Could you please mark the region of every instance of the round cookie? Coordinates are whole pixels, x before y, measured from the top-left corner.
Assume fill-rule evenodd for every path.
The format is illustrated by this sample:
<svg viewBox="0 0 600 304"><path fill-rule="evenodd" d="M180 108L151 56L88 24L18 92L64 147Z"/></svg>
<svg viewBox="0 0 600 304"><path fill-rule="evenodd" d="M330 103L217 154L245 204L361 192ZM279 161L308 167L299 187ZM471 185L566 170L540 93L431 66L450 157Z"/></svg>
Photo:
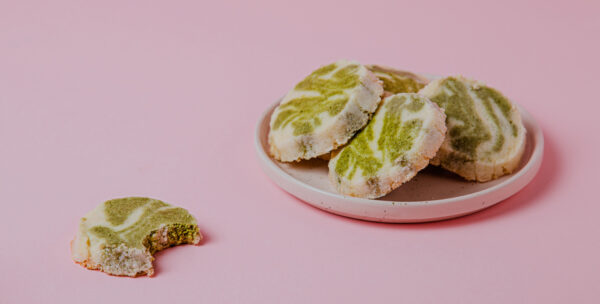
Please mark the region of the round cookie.
<svg viewBox="0 0 600 304"><path fill-rule="evenodd" d="M275 159L286 162L296 161L313 158L329 152L346 143L355 133L366 125L370 117L380 103L383 90L381 83L373 73L357 62L341 60L316 70L295 86L282 100L271 116L269 137L270 153Z"/></svg>
<svg viewBox="0 0 600 304"><path fill-rule="evenodd" d="M448 131L445 140L436 156L431 162L459 175L468 180L483 182L488 181L513 172L518 166L525 148L526 130L522 123L519 111L509 100L496 90L476 81L458 76L434 80L419 92L427 97L444 109L447 116L446 122Z"/></svg>
<svg viewBox="0 0 600 304"><path fill-rule="evenodd" d="M377 111L367 126L329 161L329 176L330 180L338 192L344 195L366 198L375 198L380 197L390 192L415 176L417 172L426 167L430 160L436 153L443 141L446 130L444 113L438 106L425 97L414 93L403 93L386 97Z"/></svg>

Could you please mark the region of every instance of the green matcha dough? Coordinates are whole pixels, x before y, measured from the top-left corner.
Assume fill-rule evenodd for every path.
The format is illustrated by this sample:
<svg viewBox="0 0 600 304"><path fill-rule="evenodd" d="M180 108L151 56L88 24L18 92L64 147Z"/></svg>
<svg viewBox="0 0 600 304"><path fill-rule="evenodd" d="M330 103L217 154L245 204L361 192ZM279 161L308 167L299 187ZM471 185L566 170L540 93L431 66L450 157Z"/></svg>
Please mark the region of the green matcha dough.
<svg viewBox="0 0 600 304"><path fill-rule="evenodd" d="M416 93L425 86L428 82L427 78L408 72L394 69L377 65L370 65L366 67L371 71L383 82L383 86L386 96L401 93Z"/></svg>

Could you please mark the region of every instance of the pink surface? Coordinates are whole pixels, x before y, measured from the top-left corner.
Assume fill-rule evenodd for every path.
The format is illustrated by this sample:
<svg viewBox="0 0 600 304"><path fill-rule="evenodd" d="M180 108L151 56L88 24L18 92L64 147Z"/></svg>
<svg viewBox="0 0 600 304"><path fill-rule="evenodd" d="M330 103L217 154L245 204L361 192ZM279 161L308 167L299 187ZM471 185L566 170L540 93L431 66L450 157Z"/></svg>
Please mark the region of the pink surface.
<svg viewBox="0 0 600 304"><path fill-rule="evenodd" d="M46 2L5 1L0 4L0 191L4 208L0 215L0 303L117 303L125 300L213 303L363 303L367 302L558 303L598 303L600 299L600 203L598 197L599 156L597 82L600 25L598 1L497 1L485 4L478 1L405 2L355 1L340 8L335 2L313 1L289 4L280 1L227 3L191 1L151 4L147 1ZM494 207L468 217L430 224L400 225L368 223L332 215L310 207L277 188L259 169L253 148L253 130L260 113L312 69L341 57L441 75L459 73L491 83L531 112L543 128L546 140L545 159L539 174L522 192ZM119 278L83 269L70 260L69 245L80 217L105 199L135 195L151 196L188 208L198 219L207 239L201 247L182 246L159 253L155 278Z"/></svg>

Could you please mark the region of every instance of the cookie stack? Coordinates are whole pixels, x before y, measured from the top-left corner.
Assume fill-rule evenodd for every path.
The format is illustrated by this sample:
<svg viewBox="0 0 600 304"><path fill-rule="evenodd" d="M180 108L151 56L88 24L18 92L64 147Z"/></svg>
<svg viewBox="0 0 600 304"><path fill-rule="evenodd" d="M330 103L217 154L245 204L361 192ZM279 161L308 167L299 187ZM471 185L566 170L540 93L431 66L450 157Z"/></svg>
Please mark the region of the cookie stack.
<svg viewBox="0 0 600 304"><path fill-rule="evenodd" d="M294 87L282 100L271 116L268 140L272 157L283 162L295 162L318 157L328 159L330 181L338 192L344 195L367 198L377 198L385 195L409 180L430 163L455 173L467 180L485 182L513 172L518 165L525 147L525 131L517 108L498 91L479 82L461 77L446 77L429 82L427 78L411 73L374 65L364 66L357 62L342 60L317 69Z"/></svg>

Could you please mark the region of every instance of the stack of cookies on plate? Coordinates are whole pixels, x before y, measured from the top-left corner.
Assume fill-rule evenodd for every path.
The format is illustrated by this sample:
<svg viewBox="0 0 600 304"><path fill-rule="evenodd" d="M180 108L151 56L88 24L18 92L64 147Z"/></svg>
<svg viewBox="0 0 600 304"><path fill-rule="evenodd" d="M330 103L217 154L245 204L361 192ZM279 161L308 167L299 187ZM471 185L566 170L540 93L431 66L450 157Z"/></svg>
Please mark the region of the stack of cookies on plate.
<svg viewBox="0 0 600 304"><path fill-rule="evenodd" d="M411 179L430 163L455 173L467 180L485 182L513 172L517 167L525 148L525 132L518 109L506 97L496 90L476 81L457 76L436 79L430 82L427 78L411 73L374 65L366 66L354 61L341 60L317 69L295 86L281 101L271 116L268 140L272 157L283 162L295 162L315 158L328 159L330 181L338 192L344 195L367 198L377 198L385 195Z"/></svg>

